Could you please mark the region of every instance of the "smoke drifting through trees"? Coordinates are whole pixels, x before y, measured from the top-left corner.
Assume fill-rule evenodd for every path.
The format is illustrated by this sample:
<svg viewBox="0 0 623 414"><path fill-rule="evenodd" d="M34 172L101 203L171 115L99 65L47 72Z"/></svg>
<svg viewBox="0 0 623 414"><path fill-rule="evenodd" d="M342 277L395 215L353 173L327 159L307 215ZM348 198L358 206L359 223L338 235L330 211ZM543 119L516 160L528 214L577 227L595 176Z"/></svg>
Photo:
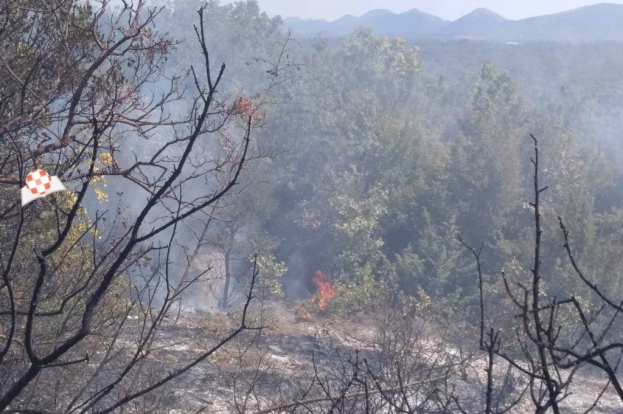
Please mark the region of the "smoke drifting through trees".
<svg viewBox="0 0 623 414"><path fill-rule="evenodd" d="M212 347L171 372L147 381L140 375L144 362L154 350L153 341L172 304L197 278L179 281L174 289L170 263L178 226L214 205L235 187L247 160L253 156L250 137L254 116L246 105L241 111L240 98L233 105L225 104L218 91L226 66L214 73L203 27L204 8L199 9L196 33L204 59L205 77L201 82L192 66L190 70L195 90L188 113L172 120L163 107L184 97L180 76L169 77L170 87L152 100L144 100L145 85L167 78L164 63L173 42L150 29L160 9L147 9L142 1L111 13L104 1L100 9L66 0L22 5L6 4L2 42L4 54L2 68L7 80L3 88L3 178L18 188L29 170L37 166L60 176L86 170L89 178L103 165L115 165L106 175L123 177L146 197L135 217L127 218L120 205L116 212L97 210L90 220L81 204L91 185L98 191L95 179L85 181L71 194L61 194L16 211L13 187L3 187L2 210L3 345L0 356L3 380L0 410L28 403L40 380L56 376L57 386L37 396L35 404L47 409L111 412L158 389L207 358L240 333L248 329L246 316L258 271L254 268L239 326ZM128 163L115 157L129 125L135 139L148 139L148 131L167 127L169 137L151 156ZM143 322L133 355L119 354L114 345L124 333L131 315ZM231 136L213 155L195 150L209 144L238 115L246 120L240 137ZM189 198L185 196L188 185L199 179L207 184L202 195ZM154 290L161 286L166 291L161 308L153 308ZM166 244L156 243L151 239L162 234L169 238ZM106 371L104 383L95 380ZM123 397L112 391L124 388ZM99 30L108 27L106 36ZM94 344L93 334L101 339ZM96 364L84 367L95 358Z"/></svg>
<svg viewBox="0 0 623 414"><path fill-rule="evenodd" d="M620 146L614 141L623 109L617 71L588 56L613 53L617 45L596 43L588 53L583 45L524 44L521 50L545 67L542 72L519 65L499 44L422 42L422 52L407 41L382 37L362 27L343 39L298 40L283 31L280 18L269 18L253 1L224 5L196 0L129 4L117 10L106 2L44 1L4 1L0 70L6 80L0 88L0 199L1 261L2 381L0 406L26 410L110 412L135 399L147 410L168 406L151 392L221 351L238 347L236 379L247 387L233 391L238 412L282 407L284 411L346 412L353 410L501 412L530 400L540 412L564 407L569 380L588 364L603 372L620 396L617 378L622 257L623 182ZM361 353L345 352L331 342L310 358L310 382L298 377L282 387L283 394L264 393L271 331L241 332L266 325L270 311L279 308L284 318L291 314L289 300L297 300L303 321L338 319L345 330L352 319L375 316L374 337ZM211 285L222 320L198 353L173 363L172 374L150 371L150 361L166 360L160 343L190 305L203 301L201 283ZM75 197L57 195L21 211L15 193L34 166L59 176L75 191ZM525 164L534 149L527 138L530 132L540 139L539 181L549 186L544 198L534 201L536 165ZM486 245L476 265L454 235ZM572 75L559 75L543 56L573 64ZM472 387L468 371L473 368L487 372L486 386ZM458 51L473 50L471 67L454 64ZM246 320L249 289L254 282L258 299ZM222 256L222 275L200 258ZM35 398L38 384L53 384ZM486 58L511 66L503 69ZM257 369L250 380L247 367ZM535 218L538 249L535 259Z"/></svg>

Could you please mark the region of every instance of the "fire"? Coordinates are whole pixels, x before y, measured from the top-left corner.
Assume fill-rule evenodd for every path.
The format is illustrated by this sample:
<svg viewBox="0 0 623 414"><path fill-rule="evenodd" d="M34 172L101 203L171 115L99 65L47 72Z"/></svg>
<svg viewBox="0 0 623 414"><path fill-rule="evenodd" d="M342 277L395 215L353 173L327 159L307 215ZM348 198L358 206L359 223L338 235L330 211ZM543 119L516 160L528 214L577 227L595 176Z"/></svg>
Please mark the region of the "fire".
<svg viewBox="0 0 623 414"><path fill-rule="evenodd" d="M322 310L324 310L326 306L326 301L331 298L335 295L335 290L331 283L330 276L326 274L319 270L315 274L312 280L314 284L317 288L318 293L312 300L313 303L317 303L318 307Z"/></svg>

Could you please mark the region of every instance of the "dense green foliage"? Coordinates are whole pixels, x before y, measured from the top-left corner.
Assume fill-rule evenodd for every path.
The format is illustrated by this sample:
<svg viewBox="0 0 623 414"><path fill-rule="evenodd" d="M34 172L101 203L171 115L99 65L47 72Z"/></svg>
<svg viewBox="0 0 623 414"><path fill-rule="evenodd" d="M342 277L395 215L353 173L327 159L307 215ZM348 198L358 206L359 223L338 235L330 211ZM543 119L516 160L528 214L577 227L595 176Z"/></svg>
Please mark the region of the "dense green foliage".
<svg viewBox="0 0 623 414"><path fill-rule="evenodd" d="M296 78L280 73L288 81L276 84L277 98L262 107L265 125L256 132L260 146L279 153L253 176L269 184L274 207L256 215L262 232L277 242L273 254L289 268L283 280L286 292L295 298L313 292L312 275L319 269L353 289L362 289L364 298L386 283L407 296L428 295L457 305L472 300L476 291L474 268L455 238L458 231L475 244L485 243L486 272L494 291L502 268L518 278L528 267L531 244L530 132L540 137L543 149L543 182L550 187L544 199L546 294L571 290L582 295L582 287L568 275L555 218L561 214L571 226L577 250L599 284L618 290L622 241L616 229L621 215L621 152L616 133L623 112L618 65L606 64L621 45L608 43L585 45L538 43L514 46L473 42L422 42L421 50L405 41L376 35L369 29L359 29L343 40L290 41L284 61L299 65ZM233 82L253 90L275 78L269 69L267 79L250 78L249 63L262 64L276 58L286 40L279 21L262 14L254 1L225 6L209 2L215 25L209 25L217 56L226 52ZM171 22L194 8L180 1L174 2ZM178 25L169 29L174 36L192 38L192 28ZM181 50L178 60L192 64L194 57Z"/></svg>
<svg viewBox="0 0 623 414"><path fill-rule="evenodd" d="M0 290L6 292L1 300L0 411L41 412L30 408L105 413L133 404L145 411L177 406L164 386L211 358L221 388L225 371L233 374L234 405L247 375L256 369L246 399L271 382L262 368L278 336L287 342L305 331L288 326L290 309L299 320L356 321L355 329L371 329L374 338L364 349L366 370L383 399L409 387L426 384L452 402L454 394L437 386L478 360L450 362L470 352L480 326L480 347L489 362L486 406L490 407L495 354L501 357L498 335L518 327L515 345L505 337L503 353L523 351L528 369L508 360L528 378L532 397L539 384L548 386L552 407L557 397L547 367L566 369L583 361L603 370L623 401L623 392L604 356L623 335L614 320L623 310L613 302L622 294L623 147L619 142L623 105L618 58L604 59L621 48L619 44L563 45L551 43L500 45L471 42L421 42L422 47L360 27L342 39L297 40L284 31L280 17L267 17L253 0L222 5L216 0L167 0L141 17L143 3L98 11L78 0L61 0L50 10L46 0L17 0L4 5L7 29L0 31L0 71L6 79L0 87ZM70 190L21 207L18 193L27 172L39 167L62 179ZM318 374L314 337L312 383L303 396L319 385L333 407L356 395L369 397L369 383L360 380L358 351L350 381L337 400L322 382L344 381L346 370L331 381ZM209 311L206 332L180 321L192 309ZM298 395L277 394L308 408L301 400L290 360L287 387ZM589 349L588 357L568 352L555 344ZM273 317L283 332L263 335ZM345 395L356 379L367 391ZM439 350L429 348L433 336L439 336ZM589 325L604 330L597 341ZM443 362L446 344L455 356ZM478 407L481 391L469 391ZM574 304L580 319L562 305ZM584 312L601 320L587 323ZM371 370L383 373L381 386ZM529 348L541 359L535 366ZM436 376L440 362L446 377ZM541 322L549 310L547 330ZM301 300L284 305L282 298ZM216 306L226 317L214 316Z"/></svg>

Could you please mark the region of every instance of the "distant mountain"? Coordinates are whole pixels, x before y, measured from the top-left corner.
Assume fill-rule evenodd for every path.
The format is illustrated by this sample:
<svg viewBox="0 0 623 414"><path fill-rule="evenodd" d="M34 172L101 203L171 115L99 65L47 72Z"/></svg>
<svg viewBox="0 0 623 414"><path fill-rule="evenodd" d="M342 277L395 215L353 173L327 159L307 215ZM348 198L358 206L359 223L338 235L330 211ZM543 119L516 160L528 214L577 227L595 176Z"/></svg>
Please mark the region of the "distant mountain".
<svg viewBox="0 0 623 414"><path fill-rule="evenodd" d="M487 9L479 8L455 21L446 26L439 35L443 35L457 37L486 38L497 35L501 32L504 32L504 28L512 22L497 14Z"/></svg>
<svg viewBox="0 0 623 414"><path fill-rule="evenodd" d="M371 27L377 32L393 36L398 35L421 35L436 32L449 23L436 16L422 12L418 10L413 10L399 14L394 13L388 10L373 10L360 17L355 17L350 14L332 22L328 22L324 20L306 20L295 18L288 18L284 20L285 26L300 34L313 35L320 33L327 35L344 35L349 33L358 27L363 26Z"/></svg>
<svg viewBox="0 0 623 414"><path fill-rule="evenodd" d="M361 19L372 19L384 16L392 15L396 14L390 11L391 10L383 9L374 9L361 16Z"/></svg>
<svg viewBox="0 0 623 414"><path fill-rule="evenodd" d="M401 36L409 38L454 39L475 39L514 42L542 40L555 41L589 41L602 40L623 41L623 5L604 3L555 14L536 17L515 21L509 20L487 9L477 9L453 22L446 21L436 16L415 10L397 14L387 10L373 10L359 17L348 15L332 22L321 20L304 20L296 18L285 19L285 26L297 34L310 35L321 33L327 36L342 36L361 26L371 27L375 32L393 36Z"/></svg>
<svg viewBox="0 0 623 414"><path fill-rule="evenodd" d="M453 26L458 27L465 27L469 28L475 25L486 24L484 25L493 24L500 24L508 22L508 20L501 16L487 9L483 8L479 8L464 16L452 23Z"/></svg>
<svg viewBox="0 0 623 414"><path fill-rule="evenodd" d="M611 4L598 4L556 14L525 19L516 22L510 30L516 39L533 40L539 39L575 41L614 40L619 41L623 40L623 5Z"/></svg>

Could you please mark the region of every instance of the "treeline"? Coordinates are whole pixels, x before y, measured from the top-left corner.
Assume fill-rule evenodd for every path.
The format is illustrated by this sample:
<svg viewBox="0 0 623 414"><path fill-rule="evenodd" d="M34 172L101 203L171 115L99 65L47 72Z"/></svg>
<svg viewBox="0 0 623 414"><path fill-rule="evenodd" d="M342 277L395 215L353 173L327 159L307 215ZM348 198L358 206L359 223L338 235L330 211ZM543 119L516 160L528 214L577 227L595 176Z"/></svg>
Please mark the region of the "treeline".
<svg viewBox="0 0 623 414"><path fill-rule="evenodd" d="M568 274L555 217L561 214L569 225L578 254L602 287L619 292L623 243L621 227L621 155L615 142L606 143L593 136L601 129L612 137L604 122L615 118L622 105L606 105L618 99L611 88L594 89L590 86L600 77L587 62L585 75L575 67L573 77L564 80L570 93L536 95L528 80L515 77L485 58L494 48L485 53L477 71L445 56L443 60L457 66L444 69L445 77L422 68L439 63L423 61L417 48L402 39L389 39L362 28L341 41L322 39L301 44L282 31L280 20L264 15L254 1L225 5L209 2L209 37L216 56L226 56L232 85L244 85L249 94L272 80L274 86L270 95L255 96L265 122L255 131L259 147L274 156L257 164L250 180L263 183L271 197L253 218L255 230L271 241L276 262L283 262L288 270L281 280L287 293L293 297L309 295L315 289L311 281L315 271L321 270L343 285L342 298L355 306L387 283L406 296L444 298L459 306L466 300L472 304L476 290L473 265L455 238L457 232L474 244L485 243L484 259L487 282L495 292L500 270L521 275L531 253L531 206L530 132L539 137L542 149L543 181L550 189L542 202L545 229L543 271L548 295L560 294L559 289L583 289ZM178 23L197 8L200 2L174 1L171 15L161 20L176 37L193 39L190 27ZM529 55L557 56L556 44L535 45ZM173 57L184 63L196 62L194 53L181 44ZM266 78L251 77L249 68L267 64ZM581 53L582 47L559 46L564 53ZM610 83L617 72L600 74ZM606 53L613 44L594 44ZM456 47L442 46L459 51L464 45L457 42ZM565 60L578 63L579 55ZM434 55L429 44L426 56Z"/></svg>
<svg viewBox="0 0 623 414"><path fill-rule="evenodd" d="M548 374L587 363L604 372L623 400L610 351L622 349L618 325L622 251L621 154L615 142L594 138L597 130L616 137L617 91L579 87L574 93L535 99L529 85L486 60L454 77L427 72L419 51L402 39L388 39L361 28L344 39L301 44L282 30L281 19L267 17L253 0L224 6L215 1L173 0L160 10L146 0L115 6L71 0L14 0L0 6L5 18L0 40L0 239L0 412L116 412L124 407L152 413L175 406L173 382L211 359L216 373L230 372L234 381L227 399L237 404L238 390L260 403L256 391L264 378L266 311L292 316L270 296L308 299L319 283L327 294L313 303L331 312L351 312L374 321L371 355L326 360L326 367L342 373L328 376L308 364L295 383L288 367L286 394L267 387L268 400L296 409L308 397L323 405L352 400L356 404L401 407L422 399L445 411L460 403L447 379L482 358L468 348L457 353L445 345L476 344L474 327L480 326L480 351L486 351L488 384L484 393L464 388L479 413L483 393L490 413L495 364L508 361L507 378L519 369L539 413L566 397L573 374L563 383ZM70 191L50 195L22 208L18 197L26 175L35 168L60 178ZM214 293L224 314L195 318L197 329L182 323L191 293L205 301ZM429 330L437 327L449 333L435 342L448 360L429 366ZM236 361L226 369L213 356L235 348ZM184 342L179 359L169 352ZM244 372L250 387L237 387ZM406 385L423 385L407 395ZM506 334L511 325L517 341Z"/></svg>

